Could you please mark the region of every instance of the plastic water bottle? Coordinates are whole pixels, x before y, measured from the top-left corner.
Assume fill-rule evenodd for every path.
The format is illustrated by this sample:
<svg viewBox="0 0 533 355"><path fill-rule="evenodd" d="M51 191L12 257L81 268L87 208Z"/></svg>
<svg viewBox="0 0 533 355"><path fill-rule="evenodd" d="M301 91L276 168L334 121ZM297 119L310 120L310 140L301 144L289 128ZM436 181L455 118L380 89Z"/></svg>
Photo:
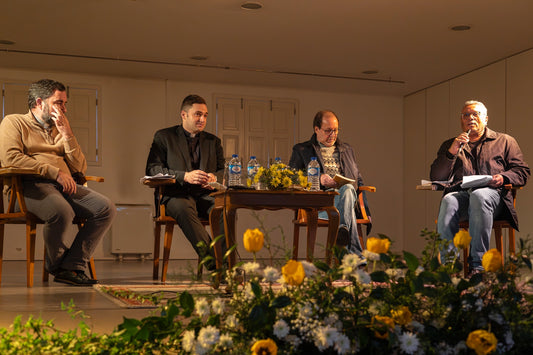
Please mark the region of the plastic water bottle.
<svg viewBox="0 0 533 355"><path fill-rule="evenodd" d="M311 157L311 159L308 165L307 169L307 173L308 183L310 183L311 187L310 186L310 191L319 191L320 189L320 167L319 162L318 162L316 157Z"/></svg>
<svg viewBox="0 0 533 355"><path fill-rule="evenodd" d="M251 156L247 166L247 171L248 177L251 181L251 187L257 189L257 183L254 182L254 178L256 174L259 169L260 165L257 160L255 156Z"/></svg>
<svg viewBox="0 0 533 355"><path fill-rule="evenodd" d="M240 186L241 184L241 166L242 168L241 162L237 154L233 154L231 159L229 163L229 187L236 186Z"/></svg>

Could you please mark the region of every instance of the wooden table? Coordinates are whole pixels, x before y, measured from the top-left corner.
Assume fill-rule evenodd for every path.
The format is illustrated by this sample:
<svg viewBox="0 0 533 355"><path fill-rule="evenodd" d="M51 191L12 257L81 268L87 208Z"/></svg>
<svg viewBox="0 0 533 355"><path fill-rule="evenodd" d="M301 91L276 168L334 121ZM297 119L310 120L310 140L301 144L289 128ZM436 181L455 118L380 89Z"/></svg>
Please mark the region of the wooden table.
<svg viewBox="0 0 533 355"><path fill-rule="evenodd" d="M319 210L327 210L329 221L328 234L326 248L326 257L328 264L331 259L331 250L336 240L339 223L339 212L334 206L334 197L339 193L332 191L323 191L315 192L301 191L245 190L229 190L211 193L215 200L214 206L210 215L210 220L213 236L219 235L218 227L221 215L223 214L226 237L226 244L228 248L234 245L236 240L235 231L235 222L236 210L240 208L259 210L265 209L270 210L290 209L295 210L304 209L308 216L307 239L307 259L311 260L313 256L316 238L318 215ZM228 262L230 268L235 265L235 253L231 253ZM222 266L222 255L218 254L216 258L217 268Z"/></svg>

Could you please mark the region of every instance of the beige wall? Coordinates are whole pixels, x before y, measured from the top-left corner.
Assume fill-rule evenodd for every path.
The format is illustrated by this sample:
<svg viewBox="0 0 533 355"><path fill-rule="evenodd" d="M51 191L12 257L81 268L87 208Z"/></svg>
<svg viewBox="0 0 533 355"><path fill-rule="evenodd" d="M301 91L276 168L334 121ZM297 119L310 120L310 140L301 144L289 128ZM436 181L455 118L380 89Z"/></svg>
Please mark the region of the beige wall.
<svg viewBox="0 0 533 355"><path fill-rule="evenodd" d="M360 167L366 184L377 186L378 192L369 196L374 223L373 233L385 233L394 240L396 249L403 249L402 190L397 183L403 175L402 98L300 90L281 88L246 86L236 86L217 84L128 78L70 73L56 73L0 68L0 78L4 80L36 80L47 76L68 83L96 84L101 88L102 138L102 166L89 168L88 174L105 176L106 182L92 187L108 196L117 204L152 204L152 191L139 184L139 178L143 176L146 159L155 130L177 124L177 103L188 93L198 93L208 100L211 114L208 124L208 130L214 132L215 108L211 102L214 94L230 94L251 96L296 99L299 103L299 141L308 139L312 133L312 119L317 110L328 108L334 110L340 118L341 137L354 146ZM6 259L25 259L24 230L15 226L7 226L4 254ZM287 211L259 213L266 219L267 228L282 227L288 245L292 244L292 213ZM172 257L194 259L192 249L179 231L175 231ZM248 227L256 227L257 223L248 211L238 212L238 236ZM104 240L95 254L97 258L111 257L111 235ZM278 231L273 231L274 243L282 245L283 235ZM152 235L129 235L132 244L140 238L152 239ZM318 244L325 244L325 231L320 231ZM38 237L37 251L42 250L42 238ZM305 243L301 243L301 255L304 256ZM241 256L246 257L247 253L240 248Z"/></svg>
<svg viewBox="0 0 533 355"><path fill-rule="evenodd" d="M405 248L420 251L419 231L424 228L434 230L441 195L439 192L415 191L415 186L423 179L428 179L430 166L440 145L445 139L456 136L460 131L460 121L459 114L464 102L469 99L475 99L484 102L488 109L489 127L498 131L508 133L516 138L524 154L525 159L531 167L533 155L533 142L531 138L533 109L530 103L533 96L533 51L528 51L490 65L459 77L410 95L405 98L404 115L404 189L404 234ZM520 231L516 238L531 236L533 230L533 221L530 217L533 213L533 189L527 187L519 192L517 206L520 224ZM422 155L424 159L413 159L417 154Z"/></svg>

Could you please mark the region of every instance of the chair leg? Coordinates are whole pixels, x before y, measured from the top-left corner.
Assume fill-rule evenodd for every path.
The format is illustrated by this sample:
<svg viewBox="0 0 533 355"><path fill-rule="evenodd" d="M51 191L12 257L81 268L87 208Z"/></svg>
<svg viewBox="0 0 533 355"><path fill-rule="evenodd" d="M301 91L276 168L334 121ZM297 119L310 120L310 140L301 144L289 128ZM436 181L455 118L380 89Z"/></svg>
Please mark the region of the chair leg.
<svg viewBox="0 0 533 355"><path fill-rule="evenodd" d="M500 227L493 227L495 235L496 246L498 251L499 251L502 259L502 261L503 263L505 259L504 258L503 241L503 237L502 228Z"/></svg>
<svg viewBox="0 0 533 355"><path fill-rule="evenodd" d="M88 263L88 267L90 275L90 277L94 280L96 280L97 279L95 269L95 264L94 259L92 256L90 260Z"/></svg>
<svg viewBox="0 0 533 355"><path fill-rule="evenodd" d="M359 239L362 250L364 250L366 249L366 245L364 240L362 228L360 224L357 224L357 228L358 234Z"/></svg>
<svg viewBox="0 0 533 355"><path fill-rule="evenodd" d="M4 230L5 232L4 226L6 225L2 224L0 226L0 286L1 284L2 271L3 257L3 253L4 235Z"/></svg>
<svg viewBox="0 0 533 355"><path fill-rule="evenodd" d="M45 267L46 263L47 251L45 245L43 255L43 266L42 281L44 282L48 282L49 280L49 274Z"/></svg>
<svg viewBox="0 0 533 355"><path fill-rule="evenodd" d="M160 239L161 225L157 222L155 222L154 235L154 243L153 264L153 280L157 280L158 278L159 267L160 245Z"/></svg>
<svg viewBox="0 0 533 355"><path fill-rule="evenodd" d="M168 269L168 264L169 260L173 234L174 223L166 223L165 226L164 248L163 257L163 267L162 271L161 280L162 282L166 282L167 271Z"/></svg>
<svg viewBox="0 0 533 355"><path fill-rule="evenodd" d="M197 280L201 280L202 279L203 271L203 265L201 264L202 260L202 258L200 257L198 257L197 272Z"/></svg>
<svg viewBox="0 0 533 355"><path fill-rule="evenodd" d="M26 239L27 261L27 287L33 287L33 279L35 256L35 247L36 229L36 225L32 224L28 222L26 225Z"/></svg>
<svg viewBox="0 0 533 355"><path fill-rule="evenodd" d="M508 244L509 242L508 251L509 255L513 257L515 256L515 247L516 249L515 240L515 232L514 228L510 227L509 229L508 227L508 235L509 239ZM1 269L0 270L0 276L1 274ZM0 267L1 268L1 264Z"/></svg>

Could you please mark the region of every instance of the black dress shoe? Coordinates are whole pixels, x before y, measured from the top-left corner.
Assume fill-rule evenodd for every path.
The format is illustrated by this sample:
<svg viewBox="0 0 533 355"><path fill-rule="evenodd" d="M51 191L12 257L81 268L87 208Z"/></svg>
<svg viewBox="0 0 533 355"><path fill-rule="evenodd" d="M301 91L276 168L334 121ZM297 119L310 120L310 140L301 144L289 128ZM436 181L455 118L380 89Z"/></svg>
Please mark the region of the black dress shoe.
<svg viewBox="0 0 533 355"><path fill-rule="evenodd" d="M77 270L63 270L55 274L54 282L63 283L72 285L77 286L91 286L98 283L99 281L88 278L83 271Z"/></svg>
<svg viewBox="0 0 533 355"><path fill-rule="evenodd" d="M341 247L345 247L349 245L350 241L350 233L346 226L340 226L338 230L337 238L336 241L336 245Z"/></svg>

